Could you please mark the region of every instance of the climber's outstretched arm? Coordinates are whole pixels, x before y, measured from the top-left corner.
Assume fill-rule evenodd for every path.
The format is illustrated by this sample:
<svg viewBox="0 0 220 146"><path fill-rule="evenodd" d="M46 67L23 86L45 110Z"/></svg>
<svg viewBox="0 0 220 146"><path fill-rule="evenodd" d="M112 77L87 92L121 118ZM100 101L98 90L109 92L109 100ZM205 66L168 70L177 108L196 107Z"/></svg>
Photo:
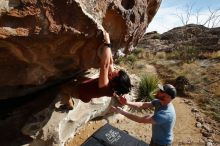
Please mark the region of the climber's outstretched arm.
<svg viewBox="0 0 220 146"><path fill-rule="evenodd" d="M100 57L101 57L100 67L99 84L99 88L104 87L108 85L109 81L108 75L113 72L114 68L113 67L113 59L111 50L110 46L106 45L104 45L104 47L102 53ZM105 44L109 44L110 44L110 40L109 35L106 31L104 34L104 38Z"/></svg>

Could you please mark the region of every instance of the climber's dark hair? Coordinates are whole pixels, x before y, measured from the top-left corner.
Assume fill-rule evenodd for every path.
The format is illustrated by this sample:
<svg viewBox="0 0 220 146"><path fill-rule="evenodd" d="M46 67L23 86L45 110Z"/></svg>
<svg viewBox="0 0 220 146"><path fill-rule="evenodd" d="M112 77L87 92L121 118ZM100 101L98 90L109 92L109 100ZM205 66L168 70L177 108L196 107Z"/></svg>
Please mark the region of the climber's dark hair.
<svg viewBox="0 0 220 146"><path fill-rule="evenodd" d="M119 73L120 74L109 82L112 82L113 88L114 91L119 95L121 95L126 94L130 92L131 88L132 84L131 86L130 78L127 73L123 70L120 70Z"/></svg>

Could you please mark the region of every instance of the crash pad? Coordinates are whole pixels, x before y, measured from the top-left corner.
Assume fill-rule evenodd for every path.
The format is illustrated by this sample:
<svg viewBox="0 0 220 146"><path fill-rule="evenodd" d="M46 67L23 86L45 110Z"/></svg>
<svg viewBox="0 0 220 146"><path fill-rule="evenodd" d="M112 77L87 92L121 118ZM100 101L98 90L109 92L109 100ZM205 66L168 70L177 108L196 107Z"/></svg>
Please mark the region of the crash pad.
<svg viewBox="0 0 220 146"><path fill-rule="evenodd" d="M108 124L106 124L95 132L92 136L87 139L81 146L149 146L148 144L143 141L140 140L130 135L124 131L121 130L107 123Z"/></svg>

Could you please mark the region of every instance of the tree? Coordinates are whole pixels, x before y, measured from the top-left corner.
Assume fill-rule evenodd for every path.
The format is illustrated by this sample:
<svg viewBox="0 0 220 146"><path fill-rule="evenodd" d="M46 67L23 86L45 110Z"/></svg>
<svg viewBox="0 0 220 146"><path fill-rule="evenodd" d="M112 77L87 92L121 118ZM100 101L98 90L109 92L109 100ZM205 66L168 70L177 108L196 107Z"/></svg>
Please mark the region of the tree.
<svg viewBox="0 0 220 146"><path fill-rule="evenodd" d="M212 10L209 6L208 10L209 9L210 14L206 21L201 25L205 25L203 26L207 25L207 27L211 27L212 28L216 26L220 23L220 16L219 11L220 13L220 8L219 8Z"/></svg>
<svg viewBox="0 0 220 146"><path fill-rule="evenodd" d="M213 9L213 8L208 7L209 14L204 18L202 20L202 17L201 8L194 10L194 4L187 4L181 11L180 13L180 10L177 10L176 15L180 20L183 25L186 25L190 23L190 20L195 19L195 24L202 25L206 26L210 28L217 27L220 23L220 8Z"/></svg>
<svg viewBox="0 0 220 146"><path fill-rule="evenodd" d="M183 25L187 25L189 21L191 16L192 16L192 12L193 4L189 5L188 3L185 8L184 13L178 13L177 11L176 15L181 21Z"/></svg>

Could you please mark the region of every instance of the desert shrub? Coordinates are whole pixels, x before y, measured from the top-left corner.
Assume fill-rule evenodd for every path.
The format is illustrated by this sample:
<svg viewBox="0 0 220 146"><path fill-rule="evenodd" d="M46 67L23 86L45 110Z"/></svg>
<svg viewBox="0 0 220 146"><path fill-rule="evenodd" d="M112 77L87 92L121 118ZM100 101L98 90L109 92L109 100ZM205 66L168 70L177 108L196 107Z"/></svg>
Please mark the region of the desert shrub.
<svg viewBox="0 0 220 146"><path fill-rule="evenodd" d="M137 61L137 57L133 54L129 54L131 55L128 55L124 57L120 57L115 60L115 63L118 64L123 64L134 65L135 61Z"/></svg>
<svg viewBox="0 0 220 146"><path fill-rule="evenodd" d="M133 64L136 60L137 62L137 57L133 54L131 54L126 57L126 62L128 62L129 64Z"/></svg>
<svg viewBox="0 0 220 146"><path fill-rule="evenodd" d="M220 51L216 51L218 52L214 52L211 54L211 58L216 59L216 58L220 58Z"/></svg>
<svg viewBox="0 0 220 146"><path fill-rule="evenodd" d="M124 62L124 58L126 57L119 57L115 59L114 62L116 64L120 64Z"/></svg>
<svg viewBox="0 0 220 146"><path fill-rule="evenodd" d="M199 54L199 52L197 48L192 46L183 46L181 47L176 49L169 53L168 54L167 58L170 59L179 59L183 60L187 62L191 62L197 58Z"/></svg>
<svg viewBox="0 0 220 146"><path fill-rule="evenodd" d="M134 49L132 52L132 54L137 55L144 52L144 49L142 48L136 48L138 49Z"/></svg>
<svg viewBox="0 0 220 146"><path fill-rule="evenodd" d="M161 38L159 34L157 35L155 35L150 38L152 39L160 39Z"/></svg>
<svg viewBox="0 0 220 146"><path fill-rule="evenodd" d="M154 99L154 95L157 89L159 81L159 79L156 75L150 74L146 75L145 75L141 77L141 81L139 82L138 93L138 101L152 101L150 100Z"/></svg>
<svg viewBox="0 0 220 146"><path fill-rule="evenodd" d="M136 48L138 49L134 49L131 53L131 54L121 57L117 57L119 58L115 59L115 63L118 64L123 64L134 65L134 62L138 60L138 55L139 57L141 53L143 57L144 52L145 54L144 48Z"/></svg>
<svg viewBox="0 0 220 146"><path fill-rule="evenodd" d="M208 96L204 97L200 97L198 100L199 105L203 110L203 111L206 115L210 116L215 120L218 122L220 122L220 116L219 114L220 110L219 108L220 104L220 100L219 102L218 97L213 97Z"/></svg>
<svg viewBox="0 0 220 146"><path fill-rule="evenodd" d="M213 118L218 122L220 122L220 117L219 113L214 112L213 114Z"/></svg>
<svg viewBox="0 0 220 146"><path fill-rule="evenodd" d="M181 59L178 57L182 56L180 55L181 51L177 49L176 49L171 52L167 53L167 59Z"/></svg>
<svg viewBox="0 0 220 146"><path fill-rule="evenodd" d="M159 59L166 59L166 53L164 52L157 52L155 57Z"/></svg>
<svg viewBox="0 0 220 146"><path fill-rule="evenodd" d="M198 54L194 54L196 53L196 49L190 46L188 47L186 47L181 54L182 55L182 59L184 60L188 60L194 58L196 57L194 56Z"/></svg>

